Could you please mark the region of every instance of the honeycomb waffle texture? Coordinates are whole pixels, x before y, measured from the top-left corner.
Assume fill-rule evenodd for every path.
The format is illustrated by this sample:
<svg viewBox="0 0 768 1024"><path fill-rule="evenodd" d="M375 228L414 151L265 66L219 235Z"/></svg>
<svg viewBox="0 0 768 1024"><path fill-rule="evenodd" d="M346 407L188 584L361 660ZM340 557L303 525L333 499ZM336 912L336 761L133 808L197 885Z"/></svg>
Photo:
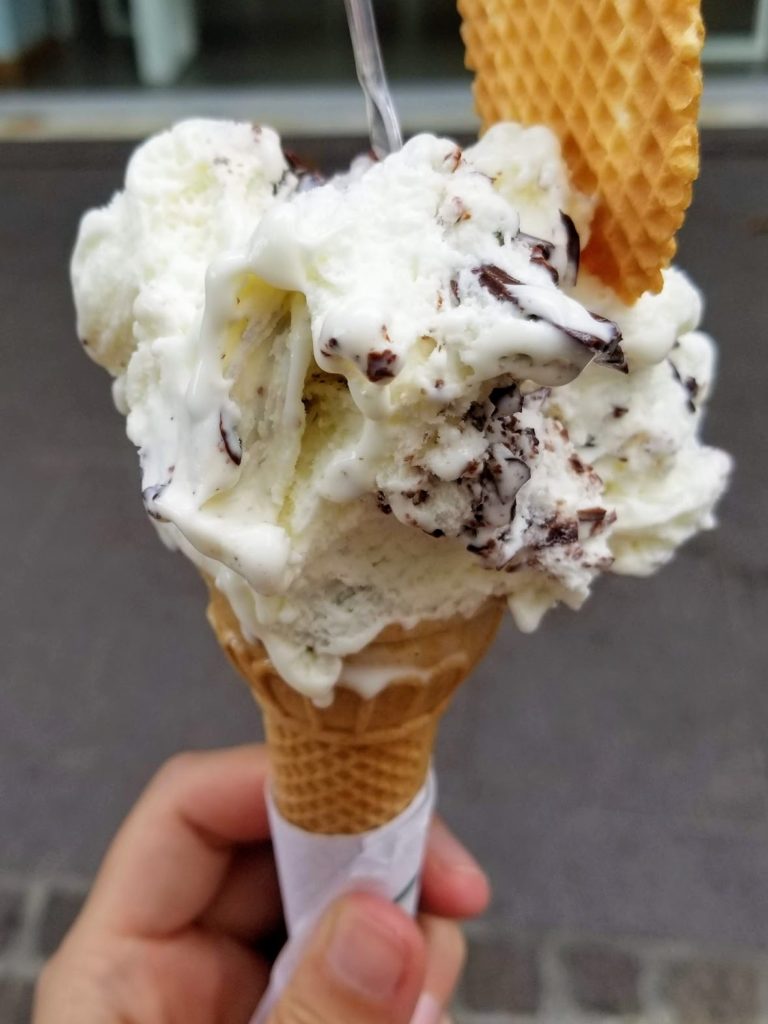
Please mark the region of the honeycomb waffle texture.
<svg viewBox="0 0 768 1024"><path fill-rule="evenodd" d="M701 60L704 32L699 0L458 0L468 67L475 71L475 102L485 128L501 119L548 126L559 136L574 185L598 200L591 236L582 258L585 266L631 304L645 291L661 291L663 270L676 252L675 234L682 225L699 167L697 118L702 87Z"/></svg>
<svg viewBox="0 0 768 1024"><path fill-rule="evenodd" d="M244 677L262 708L273 771L273 796L284 818L309 832L327 834L359 834L386 823L407 807L426 780L438 723L456 689L491 645L504 607L498 602L488 602L473 618L423 624L409 631L394 627L345 663L359 672L364 669L391 674L392 682L370 700L340 684L329 707L321 708L279 678L260 643L245 640L227 599L211 586L208 617L224 650Z"/></svg>

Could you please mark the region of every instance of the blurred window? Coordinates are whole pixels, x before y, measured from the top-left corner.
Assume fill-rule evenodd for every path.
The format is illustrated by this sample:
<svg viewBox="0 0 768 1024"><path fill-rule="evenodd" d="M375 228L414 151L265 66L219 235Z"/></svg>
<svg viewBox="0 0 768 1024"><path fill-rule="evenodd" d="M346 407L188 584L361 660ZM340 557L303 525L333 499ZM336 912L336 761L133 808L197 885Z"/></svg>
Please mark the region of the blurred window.
<svg viewBox="0 0 768 1024"><path fill-rule="evenodd" d="M758 64L768 62L768 0L703 0L703 11L708 30L708 41L705 53L706 59L711 63Z"/></svg>
<svg viewBox="0 0 768 1024"><path fill-rule="evenodd" d="M167 0L0 0L0 82L17 87L67 89L126 88L142 84L186 87L302 84L308 81L351 82L355 76L346 29L343 0ZM455 0L375 0L390 79L403 82L465 78ZM706 57L714 64L753 65L768 61L768 0L702 0L709 31ZM59 38L57 47L43 46L52 36Z"/></svg>

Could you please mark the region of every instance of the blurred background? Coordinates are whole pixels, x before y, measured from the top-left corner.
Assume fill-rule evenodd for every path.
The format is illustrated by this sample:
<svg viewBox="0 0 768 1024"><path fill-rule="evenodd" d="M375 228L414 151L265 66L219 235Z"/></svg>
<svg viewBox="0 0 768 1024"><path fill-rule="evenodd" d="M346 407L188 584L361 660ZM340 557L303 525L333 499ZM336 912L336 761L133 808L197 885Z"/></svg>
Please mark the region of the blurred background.
<svg viewBox="0 0 768 1024"><path fill-rule="evenodd" d="M737 474L721 510L722 527L687 545L673 565L651 580L604 579L581 614L556 611L537 635L523 639L510 626L445 720L438 756L442 811L489 869L496 893L490 913L469 929L471 949L458 1018L463 1023L768 1024L768 700L768 588L765 329L768 307L768 0L703 0L708 21L702 174L680 242L679 260L707 295L706 326L722 343L722 369L705 428L708 439L736 454ZM0 0L0 465L0 557L4 585L0 590L0 1022L27 1022L34 976L77 912L110 836L153 771L175 750L246 742L261 734L258 712L222 657L204 621L204 590L189 565L160 546L141 508L136 460L102 371L83 357L75 338L67 265L80 214L118 189L135 140L181 117L207 115L272 122L296 151L332 170L366 146L363 102L357 87L341 0ZM453 0L380 0L376 4L387 64L405 129L471 135L476 125Z"/></svg>
<svg viewBox="0 0 768 1024"><path fill-rule="evenodd" d="M169 120L194 113L258 116L283 131L305 134L353 132L364 129L362 105L354 81L342 0L292 0L283 4L264 0L0 0L0 137L142 135ZM379 0L375 3L388 67L406 129L429 126L454 133L474 126L455 6L450 0ZM704 109L704 123L748 124L768 119L768 0L703 0L710 33L706 54L710 75Z"/></svg>

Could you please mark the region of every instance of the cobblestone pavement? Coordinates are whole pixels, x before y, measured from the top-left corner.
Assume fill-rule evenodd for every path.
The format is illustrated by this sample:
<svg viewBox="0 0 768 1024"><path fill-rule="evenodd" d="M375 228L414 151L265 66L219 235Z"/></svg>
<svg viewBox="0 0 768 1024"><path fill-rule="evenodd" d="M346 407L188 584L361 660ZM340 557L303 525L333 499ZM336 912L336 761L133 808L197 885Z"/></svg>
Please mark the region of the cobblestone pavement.
<svg viewBox="0 0 768 1024"><path fill-rule="evenodd" d="M768 1020L768 955L698 948L683 942L587 938L555 932L537 936L514 935L480 925L468 925L469 957L455 1012L457 1024L572 1024L623 1022L637 1024L766 1024ZM20 876L0 877L0 1021L4 1024L28 1024L35 977L42 963L56 948L78 913L88 888L85 880L41 878L31 882Z"/></svg>
<svg viewBox="0 0 768 1024"><path fill-rule="evenodd" d="M504 629L492 655L460 695L441 732L438 756L442 810L489 869L495 888L494 906L473 939L462 999L469 1022L620 1020L673 1024L749 1024L768 1020L768 782L765 765L768 592L765 417L768 236L768 135L708 135L704 172L682 241L681 260L704 287L709 303L707 324L723 343L724 360L707 434L737 455L738 470L719 531L690 544L675 564L651 581L606 580L581 614L558 613L531 639ZM105 377L76 350L65 268L79 213L119 185L127 146L35 144L0 148L0 246L8 258L0 275L0 333L4 345L0 392L4 486L0 491L0 663L3 667L0 713L0 1022L14 1024L28 1016L31 983L42 957L55 946L116 826L157 764L177 749L233 744L258 736L258 716L243 687L236 685L203 621L203 589L186 565L160 547L140 512L134 456L111 404ZM338 159L355 144L322 145L323 156Z"/></svg>

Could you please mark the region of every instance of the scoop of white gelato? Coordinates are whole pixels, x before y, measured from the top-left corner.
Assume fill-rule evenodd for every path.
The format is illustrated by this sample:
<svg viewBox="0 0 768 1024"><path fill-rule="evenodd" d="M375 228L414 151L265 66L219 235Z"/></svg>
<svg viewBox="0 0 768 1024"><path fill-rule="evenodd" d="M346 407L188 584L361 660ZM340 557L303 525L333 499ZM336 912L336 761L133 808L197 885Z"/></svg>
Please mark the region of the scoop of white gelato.
<svg viewBox="0 0 768 1024"><path fill-rule="evenodd" d="M291 192L296 184L274 130L251 125L192 119L153 138L135 152L128 166L124 191L116 195L108 206L90 211L82 220L71 268L76 300L78 334L89 355L115 375L123 374L136 347L159 337L189 331L199 319L205 298L204 285L207 266L221 253L244 246L268 206Z"/></svg>
<svg viewBox="0 0 768 1024"><path fill-rule="evenodd" d="M578 277L580 241L587 234L592 204L571 190L556 139L547 129L499 125L466 152L447 140L421 135L381 163L365 163L324 186L287 164L273 131L234 124L190 121L149 142L132 158L123 194L84 218L72 266L79 329L91 355L114 374L130 437L140 450L145 505L167 543L179 547L225 591L247 635L260 638L286 680L320 700L337 681L344 656L361 648L387 625L474 612L489 595L507 597L521 629L531 629L557 600L578 608L601 571L651 573L688 535L713 524L712 509L728 481L729 457L698 442L697 429L712 377L712 344L696 330L702 312L698 294L679 272L669 271L663 291L628 308L598 282Z"/></svg>

